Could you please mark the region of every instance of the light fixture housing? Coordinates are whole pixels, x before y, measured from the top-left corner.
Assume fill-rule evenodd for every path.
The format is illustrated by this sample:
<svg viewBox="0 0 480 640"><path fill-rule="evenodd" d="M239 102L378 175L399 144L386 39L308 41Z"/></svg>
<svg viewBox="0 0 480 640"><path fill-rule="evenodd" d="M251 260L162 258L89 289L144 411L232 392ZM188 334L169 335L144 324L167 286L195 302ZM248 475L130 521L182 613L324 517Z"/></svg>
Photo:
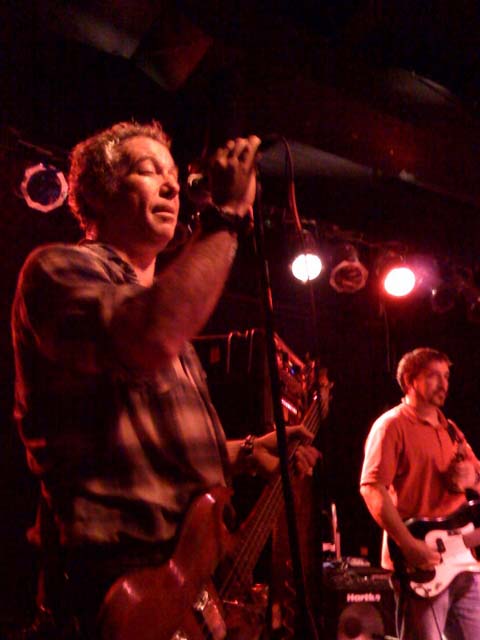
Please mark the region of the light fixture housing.
<svg viewBox="0 0 480 640"><path fill-rule="evenodd" d="M52 165L40 162L25 169L23 180L19 188L26 202L30 208L47 213L57 208L63 204L68 194L68 185L63 172Z"/></svg>
<svg viewBox="0 0 480 640"><path fill-rule="evenodd" d="M432 289L430 302L433 311L438 314L443 314L449 312L456 306L459 296L459 290L453 283L445 282Z"/></svg>
<svg viewBox="0 0 480 640"><path fill-rule="evenodd" d="M431 290L431 307L434 312L440 314L446 313L452 310L463 296L465 300L468 308L472 303L475 307L478 295L475 293L476 289L473 280L473 273L468 267L457 265L448 265L443 267L443 272L439 281Z"/></svg>
<svg viewBox="0 0 480 640"><path fill-rule="evenodd" d="M332 269L330 274L329 283L335 291L342 293L354 293L365 287L368 277L368 270L359 260L358 253L355 247L349 243L345 243L336 248L335 255L337 263Z"/></svg>

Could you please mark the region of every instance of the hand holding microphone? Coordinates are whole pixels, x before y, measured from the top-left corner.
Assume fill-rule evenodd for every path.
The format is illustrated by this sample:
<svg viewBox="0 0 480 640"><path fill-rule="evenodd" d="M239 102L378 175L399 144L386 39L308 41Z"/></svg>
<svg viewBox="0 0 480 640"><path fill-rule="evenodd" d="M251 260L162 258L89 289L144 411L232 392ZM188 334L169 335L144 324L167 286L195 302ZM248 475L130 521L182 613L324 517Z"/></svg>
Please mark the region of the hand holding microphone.
<svg viewBox="0 0 480 640"><path fill-rule="evenodd" d="M233 140L228 140L225 145L217 149L205 164L205 171L195 171L188 176L187 183L190 197L198 206L202 207L212 203L243 216L251 213L255 196L256 184L255 157L261 142L257 136L252 135L247 138L237 138Z"/></svg>

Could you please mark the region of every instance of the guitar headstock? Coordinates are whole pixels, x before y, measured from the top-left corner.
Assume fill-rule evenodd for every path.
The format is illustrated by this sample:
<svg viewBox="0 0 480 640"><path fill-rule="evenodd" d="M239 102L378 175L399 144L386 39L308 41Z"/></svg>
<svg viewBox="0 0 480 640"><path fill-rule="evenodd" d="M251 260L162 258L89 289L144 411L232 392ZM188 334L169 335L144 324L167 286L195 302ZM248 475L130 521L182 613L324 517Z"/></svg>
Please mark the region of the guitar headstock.
<svg viewBox="0 0 480 640"><path fill-rule="evenodd" d="M310 403L319 393L320 418L324 419L328 416L334 382L328 378L328 368L322 365L318 359L310 359L307 355L304 371L304 375L308 392L308 398Z"/></svg>

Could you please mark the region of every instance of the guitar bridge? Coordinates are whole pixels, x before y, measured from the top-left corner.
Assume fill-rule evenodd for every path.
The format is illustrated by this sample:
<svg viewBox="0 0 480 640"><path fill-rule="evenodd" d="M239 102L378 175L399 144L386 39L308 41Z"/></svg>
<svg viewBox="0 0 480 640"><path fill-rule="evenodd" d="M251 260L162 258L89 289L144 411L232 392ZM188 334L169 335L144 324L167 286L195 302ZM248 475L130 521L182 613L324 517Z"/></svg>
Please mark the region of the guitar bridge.
<svg viewBox="0 0 480 640"><path fill-rule="evenodd" d="M193 607L197 612L203 613L204 609L205 609L209 602L210 598L208 591L205 587L200 593L197 598L197 599L194 604Z"/></svg>
<svg viewBox="0 0 480 640"><path fill-rule="evenodd" d="M207 588L203 588L200 592L193 606L194 610L202 617L214 640L223 640L227 635L227 628L218 603L215 597L212 596Z"/></svg>

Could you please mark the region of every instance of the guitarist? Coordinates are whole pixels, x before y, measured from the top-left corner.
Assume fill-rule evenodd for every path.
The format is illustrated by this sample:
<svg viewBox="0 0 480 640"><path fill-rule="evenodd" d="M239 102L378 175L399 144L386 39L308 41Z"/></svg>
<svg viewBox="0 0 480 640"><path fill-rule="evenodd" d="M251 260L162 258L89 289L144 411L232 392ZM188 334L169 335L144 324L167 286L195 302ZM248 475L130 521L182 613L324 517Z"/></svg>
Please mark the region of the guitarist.
<svg viewBox="0 0 480 640"><path fill-rule="evenodd" d="M448 393L451 361L444 353L430 348L419 348L404 355L397 368L397 380L405 396L400 404L379 417L373 425L367 439L361 479L361 493L372 516L399 548L408 567L431 568L441 562L441 553L413 536L404 524L404 520L413 517L429 518L447 516L465 503L465 489L480 489L480 463L456 426L445 418L442 409ZM409 592L405 583L394 578L397 613L397 631L401 640L472 640L480 639L480 573L460 573L443 592L432 598L422 598ZM381 565L390 570L392 566L384 536Z"/></svg>
<svg viewBox="0 0 480 640"><path fill-rule="evenodd" d="M183 519L193 498L216 485L227 486L231 473L245 468L271 472L277 468L276 433L228 443L208 395L203 372L189 341L205 325L221 294L239 243L251 229L255 187L255 159L260 140L255 136L228 141L214 153L206 170L211 192L195 232L158 270L158 259L176 237L180 187L177 168L170 151L170 140L159 123L121 122L75 146L71 157L69 203L87 236L80 245L57 244L39 248L28 258L19 278L12 318L17 377L15 415L27 453L28 465L40 480L42 497L38 520L29 537L43 550L46 558L38 599L43 616L37 626L49 626L52 612L81 630L82 638L95 638L95 616L109 586L129 569L154 566L166 561L172 552ZM311 434L301 425L289 428L287 436L307 442L296 451L299 470L310 471L319 454L309 445ZM54 637L44 629L39 629L40 637Z"/></svg>

